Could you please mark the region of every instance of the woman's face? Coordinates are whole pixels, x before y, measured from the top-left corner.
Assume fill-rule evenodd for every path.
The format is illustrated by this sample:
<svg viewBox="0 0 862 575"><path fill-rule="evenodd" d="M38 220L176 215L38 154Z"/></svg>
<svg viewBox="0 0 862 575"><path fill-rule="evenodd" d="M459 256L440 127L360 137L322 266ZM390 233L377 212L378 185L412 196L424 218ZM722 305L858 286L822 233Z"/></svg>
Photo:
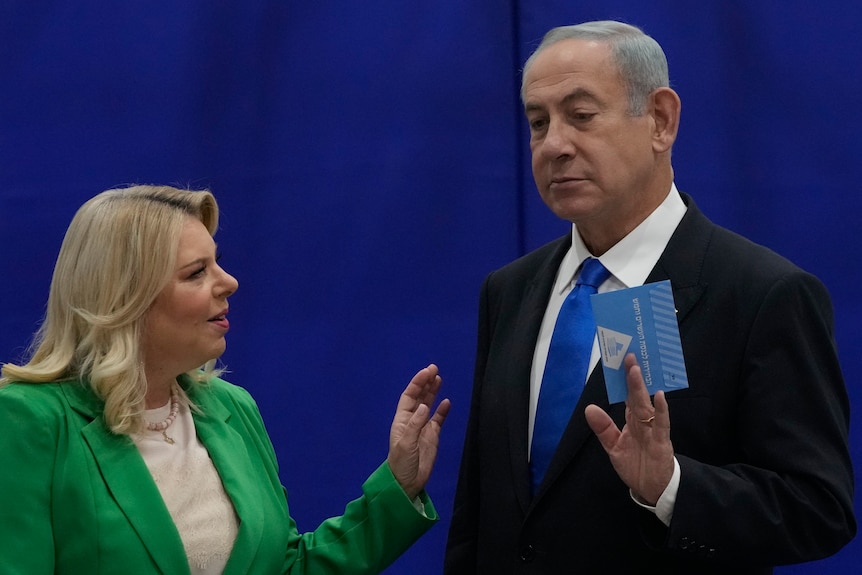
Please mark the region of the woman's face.
<svg viewBox="0 0 862 575"><path fill-rule="evenodd" d="M157 297L147 313L144 330L144 356L148 377L161 376L172 379L182 373L199 367L222 354L226 348L225 335L230 325L226 317L228 310L227 297L238 289L238 281L217 264L215 243L202 222L190 216L184 225L177 249L176 268L168 283Z"/></svg>

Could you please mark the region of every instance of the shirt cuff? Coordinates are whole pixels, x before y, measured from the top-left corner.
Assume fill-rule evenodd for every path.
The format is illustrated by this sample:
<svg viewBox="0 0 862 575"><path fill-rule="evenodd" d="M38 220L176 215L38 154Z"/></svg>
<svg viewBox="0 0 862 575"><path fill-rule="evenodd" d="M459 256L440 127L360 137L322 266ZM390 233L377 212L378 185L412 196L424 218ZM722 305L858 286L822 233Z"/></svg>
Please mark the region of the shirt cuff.
<svg viewBox="0 0 862 575"><path fill-rule="evenodd" d="M428 513L427 515L425 504L421 497L422 496L416 496L412 501L413 506L423 517L428 518Z"/></svg>
<svg viewBox="0 0 862 575"><path fill-rule="evenodd" d="M676 457L673 457L674 469L670 481L654 506L649 505L644 503L636 497L634 493L630 490L630 496L634 502L641 507L654 513L657 517L665 526L669 526L672 518L680 482L681 470Z"/></svg>

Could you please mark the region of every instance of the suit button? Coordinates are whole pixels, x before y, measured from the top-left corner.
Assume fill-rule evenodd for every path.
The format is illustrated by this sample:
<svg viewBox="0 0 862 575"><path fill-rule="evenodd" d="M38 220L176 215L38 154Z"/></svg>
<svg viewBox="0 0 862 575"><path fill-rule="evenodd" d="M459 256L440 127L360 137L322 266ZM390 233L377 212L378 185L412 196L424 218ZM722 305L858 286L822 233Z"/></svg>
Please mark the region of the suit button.
<svg viewBox="0 0 862 575"><path fill-rule="evenodd" d="M690 542L689 538L687 537L682 537L679 542L679 545L681 549L686 550L689 548Z"/></svg>
<svg viewBox="0 0 862 575"><path fill-rule="evenodd" d="M520 551L520 558L522 562L531 562L535 557L535 551L532 545L527 545L522 547Z"/></svg>

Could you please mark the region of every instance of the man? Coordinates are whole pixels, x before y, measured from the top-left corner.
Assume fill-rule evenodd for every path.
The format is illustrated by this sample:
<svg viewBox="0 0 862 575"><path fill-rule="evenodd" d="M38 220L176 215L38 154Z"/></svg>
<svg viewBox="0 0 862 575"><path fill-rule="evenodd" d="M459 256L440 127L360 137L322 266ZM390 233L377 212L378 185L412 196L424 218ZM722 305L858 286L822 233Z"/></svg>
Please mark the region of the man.
<svg viewBox="0 0 862 575"><path fill-rule="evenodd" d="M551 30L524 67L522 97L530 130L533 174L542 199L557 216L573 223L571 233L488 275L481 292L477 359L471 410L445 561L446 574L560 573L661 574L771 574L773 565L812 560L834 553L855 535L852 468L848 451L848 402L834 343L831 302L821 282L774 253L711 223L674 184L671 155L680 117L680 98L668 86L667 63L659 44L636 28L616 22L596 22ZM541 413L537 413L554 328L566 297L587 258L597 258L611 275L598 286L599 293L669 279L672 286L690 387L650 398L633 356L626 358L628 400L609 406L596 344L576 402L545 472L532 467Z"/></svg>

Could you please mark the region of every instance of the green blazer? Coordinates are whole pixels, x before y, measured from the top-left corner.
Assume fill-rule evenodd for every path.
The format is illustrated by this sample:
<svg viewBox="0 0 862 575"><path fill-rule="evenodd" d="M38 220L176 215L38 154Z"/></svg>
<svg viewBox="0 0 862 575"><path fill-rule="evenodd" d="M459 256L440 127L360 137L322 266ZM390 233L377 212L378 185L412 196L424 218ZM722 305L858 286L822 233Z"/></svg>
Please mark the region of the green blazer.
<svg viewBox="0 0 862 575"><path fill-rule="evenodd" d="M102 416L103 404L84 383L73 381L47 384L12 383L0 388L0 558L0 574L36 575L54 573L120 574L189 573L188 561L177 530L139 451L128 436L115 435L106 428ZM346 506L344 516L328 519L312 533L300 534L289 514L286 493L279 480L276 457L255 402L245 390L218 379L205 386L184 386L200 412L193 415L198 436L207 449L238 515L239 530L225 574L307 574L378 573L394 560L437 520L436 512L423 493L428 518L417 512L384 463L362 484L363 495Z"/></svg>

